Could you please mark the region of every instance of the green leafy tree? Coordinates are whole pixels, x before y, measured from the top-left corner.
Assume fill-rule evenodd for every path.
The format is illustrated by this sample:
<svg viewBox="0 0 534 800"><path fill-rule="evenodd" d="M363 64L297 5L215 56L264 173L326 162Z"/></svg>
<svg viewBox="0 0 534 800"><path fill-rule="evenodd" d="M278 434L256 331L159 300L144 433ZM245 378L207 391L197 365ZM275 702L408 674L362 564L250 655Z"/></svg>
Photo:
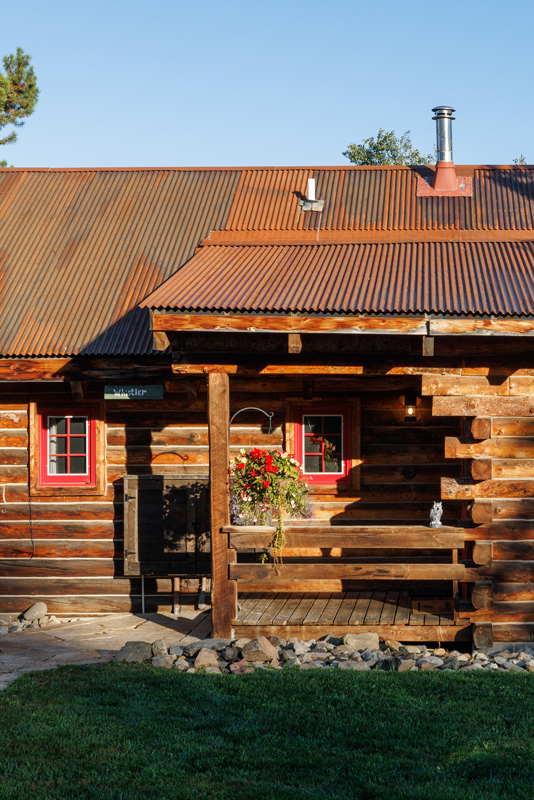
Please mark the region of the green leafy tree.
<svg viewBox="0 0 534 800"><path fill-rule="evenodd" d="M31 57L23 52L22 48L18 47L15 53L4 57L3 61L5 74L0 73L0 133L5 126L11 125L17 128L22 126L26 117L30 116L33 112L38 99L39 92L36 79L31 62ZM17 131L12 131L0 140L0 145L11 144L17 142ZM1 161L0 166L7 166L7 161Z"/></svg>
<svg viewBox="0 0 534 800"><path fill-rule="evenodd" d="M386 131L380 127L376 138L364 139L361 144L349 144L348 149L342 153L353 163L360 166L385 165L416 165L433 163L436 158L429 154L423 154L412 145L409 130L400 137L395 136L395 131Z"/></svg>
<svg viewBox="0 0 534 800"><path fill-rule="evenodd" d="M521 153L520 157L518 158L514 158L512 162L516 165L525 165L527 164L527 160L525 156Z"/></svg>

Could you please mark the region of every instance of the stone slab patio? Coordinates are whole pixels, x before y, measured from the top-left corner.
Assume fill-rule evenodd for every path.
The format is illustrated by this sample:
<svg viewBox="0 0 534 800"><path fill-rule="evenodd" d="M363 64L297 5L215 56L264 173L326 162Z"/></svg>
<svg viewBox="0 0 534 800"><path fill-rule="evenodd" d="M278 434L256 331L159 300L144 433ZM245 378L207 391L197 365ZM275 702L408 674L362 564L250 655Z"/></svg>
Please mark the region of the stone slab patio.
<svg viewBox="0 0 534 800"><path fill-rule="evenodd" d="M193 642L207 637L211 630L211 618L209 612L183 609L179 616L164 613L143 615L128 613L114 614L51 625L41 628L28 628L19 632L0 635L0 691L22 674L36 670L52 669L63 664L97 664L113 661L118 651L130 640L152 642L162 638L168 646Z"/></svg>

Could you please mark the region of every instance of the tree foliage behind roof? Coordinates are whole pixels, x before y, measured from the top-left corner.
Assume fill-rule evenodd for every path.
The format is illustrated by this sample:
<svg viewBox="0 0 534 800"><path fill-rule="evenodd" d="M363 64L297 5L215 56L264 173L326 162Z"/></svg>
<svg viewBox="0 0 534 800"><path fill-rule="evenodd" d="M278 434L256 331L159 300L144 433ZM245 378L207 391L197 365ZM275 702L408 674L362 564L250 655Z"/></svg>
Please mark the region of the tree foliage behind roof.
<svg viewBox="0 0 534 800"><path fill-rule="evenodd" d="M36 78L31 63L31 57L23 52L22 48L18 47L15 54L5 56L3 60L5 75L0 72L0 130L9 124L20 128L24 123L24 119L33 113L39 94ZM0 140L0 145L9 144L17 142L17 132L13 131Z"/></svg>
<svg viewBox="0 0 534 800"><path fill-rule="evenodd" d="M380 128L376 138L364 139L361 144L350 144L343 154L353 163L360 166L387 165L415 165L432 163L436 160L431 154L423 154L417 149L413 147L409 130L400 137L396 136L394 130L388 132Z"/></svg>

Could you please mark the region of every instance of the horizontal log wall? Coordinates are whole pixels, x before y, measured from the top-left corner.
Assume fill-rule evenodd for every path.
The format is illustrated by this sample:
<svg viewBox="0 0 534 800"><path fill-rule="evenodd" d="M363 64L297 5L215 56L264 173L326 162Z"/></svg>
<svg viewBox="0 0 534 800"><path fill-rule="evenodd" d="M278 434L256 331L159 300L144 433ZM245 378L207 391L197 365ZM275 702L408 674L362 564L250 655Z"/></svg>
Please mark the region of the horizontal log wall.
<svg viewBox="0 0 534 800"><path fill-rule="evenodd" d="M128 474L197 474L208 470L208 436L205 379L192 381L176 380L165 384L164 401L107 401L106 406L106 494L99 496L30 497L28 485L28 403L68 404L74 400L68 383L17 383L16 393L8 383L0 383L0 608L20 612L38 598L44 599L51 613L78 614L141 609L141 580L123 577L123 475ZM338 494L321 490L314 498L316 520L369 524L426 524L432 502L438 498L440 477L460 477L459 463L444 459L443 441L446 436L458 437L460 430L457 419L434 420L430 398L420 398L415 421L405 422L404 395L408 388L420 388L420 377L405 375L356 378L321 378L311 384L303 378L231 379L231 413L251 404L274 412L272 434L259 413L247 410L232 423L232 452L255 446L283 447L286 401L288 397L328 401L357 396L362 397L362 450L361 491ZM173 601L170 584L162 580L146 581L146 610L171 610ZM88 401L103 398L103 383L84 383L84 396ZM460 513L460 502L447 502L447 521L455 523Z"/></svg>
<svg viewBox="0 0 534 800"><path fill-rule="evenodd" d="M472 544L471 554L476 565L467 570L468 580L472 581L471 607L465 606L459 615L481 624L485 631L480 641L489 642L488 635L496 642L534 640L534 418L534 378L523 373L531 372L525 363L521 375L513 374L509 366L495 365L491 373L468 376L424 376L422 392L433 396L433 413L443 420L464 414L468 419L465 436L447 438L445 442L446 457L466 459L463 479L442 478L442 497L450 499L460 499L468 504L472 521L476 526L466 533Z"/></svg>

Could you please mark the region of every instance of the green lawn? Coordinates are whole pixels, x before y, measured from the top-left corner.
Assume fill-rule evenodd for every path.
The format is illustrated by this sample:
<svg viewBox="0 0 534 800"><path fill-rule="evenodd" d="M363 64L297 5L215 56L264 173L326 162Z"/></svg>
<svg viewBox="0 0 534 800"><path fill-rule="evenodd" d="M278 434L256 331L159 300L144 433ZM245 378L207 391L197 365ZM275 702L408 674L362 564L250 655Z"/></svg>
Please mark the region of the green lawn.
<svg viewBox="0 0 534 800"><path fill-rule="evenodd" d="M41 800L94 798L100 800L346 800L480 800L534 798L534 675L513 673L360 673L335 671L268 671L242 676L218 676L115 664L102 667L66 667L23 677L0 695L0 796L1 800Z"/></svg>

